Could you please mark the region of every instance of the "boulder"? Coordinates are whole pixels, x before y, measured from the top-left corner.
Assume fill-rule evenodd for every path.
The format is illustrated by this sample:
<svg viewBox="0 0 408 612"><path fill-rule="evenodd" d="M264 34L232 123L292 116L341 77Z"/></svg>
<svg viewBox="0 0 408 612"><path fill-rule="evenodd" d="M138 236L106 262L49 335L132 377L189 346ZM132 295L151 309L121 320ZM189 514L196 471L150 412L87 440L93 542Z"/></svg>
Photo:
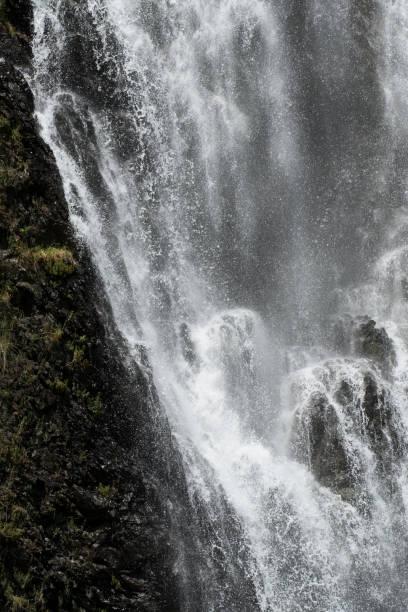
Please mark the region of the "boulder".
<svg viewBox="0 0 408 612"><path fill-rule="evenodd" d="M389 373L396 362L396 355L392 340L388 336L384 328L377 328L375 320L371 320L361 324L357 330L356 335L356 347L358 354L372 361L386 373Z"/></svg>

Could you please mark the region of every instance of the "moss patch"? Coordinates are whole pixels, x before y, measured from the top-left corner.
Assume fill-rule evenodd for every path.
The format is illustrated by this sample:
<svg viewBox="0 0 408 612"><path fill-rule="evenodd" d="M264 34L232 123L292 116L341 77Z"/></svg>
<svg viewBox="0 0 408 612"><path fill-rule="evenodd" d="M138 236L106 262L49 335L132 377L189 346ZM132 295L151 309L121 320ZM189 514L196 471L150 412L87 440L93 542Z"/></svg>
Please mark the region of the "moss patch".
<svg viewBox="0 0 408 612"><path fill-rule="evenodd" d="M49 247L45 248L38 247L32 250L32 256L35 262L41 265L49 275L57 277L65 277L73 274L77 266L77 264L70 250L66 248Z"/></svg>

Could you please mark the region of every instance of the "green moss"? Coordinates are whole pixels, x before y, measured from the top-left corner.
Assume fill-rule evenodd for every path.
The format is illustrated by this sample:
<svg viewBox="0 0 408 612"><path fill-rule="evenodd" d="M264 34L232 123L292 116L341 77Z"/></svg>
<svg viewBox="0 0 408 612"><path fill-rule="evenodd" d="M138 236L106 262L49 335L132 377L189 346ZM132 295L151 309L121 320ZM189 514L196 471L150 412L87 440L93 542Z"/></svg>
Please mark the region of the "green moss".
<svg viewBox="0 0 408 612"><path fill-rule="evenodd" d="M80 367L85 367L90 364L89 363L85 358L85 352L84 348L80 347L75 347L73 357L72 363Z"/></svg>
<svg viewBox="0 0 408 612"><path fill-rule="evenodd" d="M16 38L17 35L16 31L14 27L9 20L6 20L3 22L9 34L12 38Z"/></svg>
<svg viewBox="0 0 408 612"><path fill-rule="evenodd" d="M18 426L17 430L14 434L11 440L10 451L10 455L12 462L13 466L20 467L26 463L27 457L27 451L22 441L23 435L29 426L29 420L28 416L24 416L21 420Z"/></svg>
<svg viewBox="0 0 408 612"><path fill-rule="evenodd" d="M11 294L12 291L10 285L7 284L0 288L0 308L1 310L1 306L8 307L9 307Z"/></svg>
<svg viewBox="0 0 408 612"><path fill-rule="evenodd" d="M13 127L11 130L11 141L13 145L19 148L20 148L22 144L21 127L20 125Z"/></svg>
<svg viewBox="0 0 408 612"><path fill-rule="evenodd" d="M98 487L98 491L100 495L101 495L106 499L110 499L112 496L112 490L110 485L103 485L100 483Z"/></svg>
<svg viewBox="0 0 408 612"><path fill-rule="evenodd" d="M6 28L8 32L11 37L16 37L16 31L14 27L8 19L7 19L4 0L0 0L0 24L5 28Z"/></svg>
<svg viewBox="0 0 408 612"><path fill-rule="evenodd" d="M24 597L13 594L9 596L9 600L11 604L11 612L35 612L37 608L36 608L35 604L32 603Z"/></svg>
<svg viewBox="0 0 408 612"><path fill-rule="evenodd" d="M95 416L100 416L104 411L104 405L99 393L94 395L89 391L85 389L81 386L74 382L72 385L72 395L78 403L86 407L87 410Z"/></svg>
<svg viewBox="0 0 408 612"><path fill-rule="evenodd" d="M54 383L54 386L55 390L59 393L64 393L68 391L68 384L64 381L59 380L61 379L56 379Z"/></svg>
<svg viewBox="0 0 408 612"><path fill-rule="evenodd" d="M28 583L29 583L30 579L30 572L26 573L21 571L16 568L16 569L13 570L13 576L15 581L18 586L22 591L26 591Z"/></svg>
<svg viewBox="0 0 408 612"><path fill-rule="evenodd" d="M116 591L121 589L121 584L119 580L112 574L112 585Z"/></svg>
<svg viewBox="0 0 408 612"><path fill-rule="evenodd" d="M73 517L69 517L68 521L66 521L66 528L68 532L72 534L77 532L80 530L78 526L77 526Z"/></svg>
<svg viewBox="0 0 408 612"><path fill-rule="evenodd" d="M22 155L23 147L23 142L21 128L14 120L0 113L0 188L6 189L14 184L19 183L26 175L29 165L28 159L24 160ZM5 23L0 20L0 24Z"/></svg>
<svg viewBox="0 0 408 612"><path fill-rule="evenodd" d="M44 199L41 197L39 197L33 196L31 200L34 207L38 208L39 209L43 208L45 205Z"/></svg>
<svg viewBox="0 0 408 612"><path fill-rule="evenodd" d="M11 184L12 180L12 172L13 171L8 168L0 168L0 186L4 188L6 188Z"/></svg>
<svg viewBox="0 0 408 612"><path fill-rule="evenodd" d="M3 373L6 371L8 360L9 354L12 347L12 322L9 317L7 313L0 314L0 367Z"/></svg>
<svg viewBox="0 0 408 612"><path fill-rule="evenodd" d="M29 161L22 161L17 159L12 165L5 167L0 167L0 187L4 187L2 188L5 189L19 182L24 175L28 173Z"/></svg>
<svg viewBox="0 0 408 612"><path fill-rule="evenodd" d="M58 344L63 336L64 332L64 326L60 325L54 325L49 321L44 325L43 332L43 336L52 344Z"/></svg>
<svg viewBox="0 0 408 612"><path fill-rule="evenodd" d="M0 135L2 139L2 145L12 146L15 153L21 149L22 144L22 140L21 129L20 125L16 125L7 117L0 115Z"/></svg>
<svg viewBox="0 0 408 612"><path fill-rule="evenodd" d="M61 277L65 277L73 274L76 268L77 264L70 250L66 248L49 247L45 248L37 247L31 251L35 262L40 264L46 271L46 272L52 276Z"/></svg>
<svg viewBox="0 0 408 612"><path fill-rule="evenodd" d="M87 449L83 449L80 453L78 459L78 463L82 464L83 463L87 460L88 456L88 451Z"/></svg>
<svg viewBox="0 0 408 612"><path fill-rule="evenodd" d="M13 434L9 429L0 429L0 465L7 466L8 471L11 478L18 472L20 472L26 466L28 455L27 450L23 441L23 437L29 427L30 429L30 422L28 416L24 416L20 421L16 429Z"/></svg>
<svg viewBox="0 0 408 612"><path fill-rule="evenodd" d="M71 275L75 272L77 265L72 253L68 248L55 246L45 247L38 246L31 248L23 241L19 235L13 234L9 237L8 244L9 248L15 250L26 266L34 271L38 270L39 265L48 275L61 278ZM1 172L0 174L0 182L1 180Z"/></svg>
<svg viewBox="0 0 408 612"><path fill-rule="evenodd" d="M33 227L29 225L23 227L18 230L20 234L23 238L25 238L30 235L33 231Z"/></svg>
<svg viewBox="0 0 408 612"><path fill-rule="evenodd" d="M98 395L91 397L93 396L88 397L87 403L87 407L90 412L96 416L103 414L103 403L99 394Z"/></svg>
<svg viewBox="0 0 408 612"><path fill-rule="evenodd" d="M10 542L15 541L20 539L24 532L24 530L18 527L12 522L0 524L0 540Z"/></svg>
<svg viewBox="0 0 408 612"><path fill-rule="evenodd" d="M11 518L13 522L20 525L25 522L28 517L28 513L26 509L20 506L16 505L15 504L12 508L11 514Z"/></svg>
<svg viewBox="0 0 408 612"><path fill-rule="evenodd" d="M4 136L8 136L8 135L11 130L11 120L4 116L0 116L0 135Z"/></svg>

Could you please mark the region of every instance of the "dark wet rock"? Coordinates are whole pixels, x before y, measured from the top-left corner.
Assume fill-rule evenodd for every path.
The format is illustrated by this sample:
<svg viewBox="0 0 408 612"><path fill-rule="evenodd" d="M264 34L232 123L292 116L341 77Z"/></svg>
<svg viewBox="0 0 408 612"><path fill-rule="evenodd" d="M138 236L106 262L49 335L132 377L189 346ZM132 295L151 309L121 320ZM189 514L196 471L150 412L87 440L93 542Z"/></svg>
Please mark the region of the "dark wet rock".
<svg viewBox="0 0 408 612"><path fill-rule="evenodd" d="M390 457L398 455L398 441L394 427L396 418L389 391L384 386L383 381L372 372L366 372L363 377L362 398L356 396L349 382L342 380L336 394L336 399L345 411L354 421L356 428L360 429L361 433L373 450L378 460L379 466L389 464Z"/></svg>
<svg viewBox="0 0 408 612"><path fill-rule="evenodd" d="M388 392L378 382L372 374L367 373L364 378L364 397L362 405L363 413L366 419L364 426L372 447L378 459L379 465L379 469L386 475L392 467L392 462L401 455L401 449L397 433L395 426L398 421Z"/></svg>
<svg viewBox="0 0 408 612"><path fill-rule="evenodd" d="M324 395L316 394L311 401L310 408L299 418L295 428L296 434L292 442L295 450L295 456L303 462L307 462L316 478L322 485L342 494L352 489L352 481L341 431L335 409L328 401Z"/></svg>
<svg viewBox="0 0 408 612"><path fill-rule="evenodd" d="M29 42L33 32L33 9L30 0L4 0L2 4L3 8L3 20L11 24L14 30L13 34L20 39L23 37Z"/></svg>
<svg viewBox="0 0 408 612"><path fill-rule="evenodd" d="M372 372L368 372L363 376L363 389L354 389L350 381L342 380L334 394L334 406L324 394L316 394L311 398L309 408L296 418L292 440L292 446L295 457L309 466L319 483L340 494L343 499L358 506L361 500L363 509L365 492L362 487L362 472L365 468L351 450L347 453L343 421L348 421L351 428L361 436L362 443L367 445L375 458L377 475L384 480L386 487L394 462L402 455L395 424L397 420L388 391Z"/></svg>
<svg viewBox="0 0 408 612"><path fill-rule="evenodd" d="M367 419L368 426L374 435L378 435L387 421L389 423L389 410L384 411L384 406L387 409L384 390L378 388L378 384L371 374L365 374L364 381L365 390L363 404L363 411Z"/></svg>
<svg viewBox="0 0 408 612"><path fill-rule="evenodd" d="M192 365L196 362L197 358L195 348L191 338L190 329L188 325L183 322L180 326L180 338L182 346L182 350L184 357L189 364Z"/></svg>
<svg viewBox="0 0 408 612"><path fill-rule="evenodd" d="M406 278L402 278L400 282L401 291L402 297L405 301L408 301L408 279Z"/></svg>
<svg viewBox="0 0 408 612"><path fill-rule="evenodd" d="M371 360L386 372L390 370L396 361L395 351L391 340L388 336L384 328L378 328L375 321L371 320L361 324L357 332L356 337L357 351L364 357Z"/></svg>
<svg viewBox="0 0 408 612"><path fill-rule="evenodd" d="M32 35L33 13L31 4L29 0L2 0L0 7L0 58L19 66L25 68L29 67L31 56L31 49L30 40Z"/></svg>
<svg viewBox="0 0 408 612"><path fill-rule="evenodd" d="M327 400L324 396L319 396L313 399L313 405L311 409L309 430L310 434L311 461L313 470L317 478L323 485L333 489L341 491L344 487L350 487L351 483L346 453L344 448L344 444L335 409Z"/></svg>
<svg viewBox="0 0 408 612"><path fill-rule="evenodd" d="M41 301L42 292L40 287L26 282L18 282L11 296L10 301L12 305L20 310L26 315L30 315L33 311L36 302Z"/></svg>
<svg viewBox="0 0 408 612"><path fill-rule="evenodd" d="M353 389L350 383L343 379L340 383L338 388L335 394L335 398L337 402L338 402L344 406L351 405L353 398Z"/></svg>
<svg viewBox="0 0 408 612"><path fill-rule="evenodd" d="M79 511L86 519L90 523L102 523L113 518L115 513L107 497L107 493L103 494L98 490L96 493L85 490L77 486L74 486L71 494L72 502Z"/></svg>
<svg viewBox="0 0 408 612"><path fill-rule="evenodd" d="M115 111L123 108L127 98L126 87L116 87L115 79L109 78L113 70L117 76L120 62L116 61L122 56L122 50L113 32L109 32L105 41L97 27L93 16L85 3L70 0L66 0L61 7L59 13L59 18L64 29L70 37L70 45L65 45L63 61L59 65L59 69L64 72L63 79L70 82L71 90L83 96L97 107L105 107ZM130 126L130 118L115 115L119 127L124 122ZM123 129L123 136L126 140L129 138L127 129ZM127 145L134 147L134 140L130 143L123 143L125 149Z"/></svg>

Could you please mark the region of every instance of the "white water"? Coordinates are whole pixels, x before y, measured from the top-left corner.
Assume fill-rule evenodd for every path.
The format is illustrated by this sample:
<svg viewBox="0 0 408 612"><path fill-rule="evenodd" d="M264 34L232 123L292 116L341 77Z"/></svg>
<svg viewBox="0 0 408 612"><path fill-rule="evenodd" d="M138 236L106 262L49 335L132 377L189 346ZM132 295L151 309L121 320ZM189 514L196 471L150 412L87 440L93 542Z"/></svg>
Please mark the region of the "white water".
<svg viewBox="0 0 408 612"><path fill-rule="evenodd" d="M192 503L204 506L216 532L224 496L241 526L248 573L257 597L251 609L266 611L403 611L408 600L406 577L408 559L407 368L408 363L406 173L404 169L408 59L408 11L402 2L382 1L376 10L359 13L355 3L310 1L302 7L275 0L189 0L171 1L89 0L80 5L59 0L35 0L34 91L43 136L55 152L76 233L89 247L112 306L115 322L128 344L130 355L142 365L147 350L156 386L183 455ZM358 335L366 316L375 320L393 342L395 359L384 365L358 347ZM223 601L224 584L214 585L206 602L194 601L194 610L249 610L238 598ZM376 397L371 403L379 423L373 431L366 399L368 380L374 381ZM217 539L225 566L234 564L225 534ZM316 436L323 441L316 459Z"/></svg>

